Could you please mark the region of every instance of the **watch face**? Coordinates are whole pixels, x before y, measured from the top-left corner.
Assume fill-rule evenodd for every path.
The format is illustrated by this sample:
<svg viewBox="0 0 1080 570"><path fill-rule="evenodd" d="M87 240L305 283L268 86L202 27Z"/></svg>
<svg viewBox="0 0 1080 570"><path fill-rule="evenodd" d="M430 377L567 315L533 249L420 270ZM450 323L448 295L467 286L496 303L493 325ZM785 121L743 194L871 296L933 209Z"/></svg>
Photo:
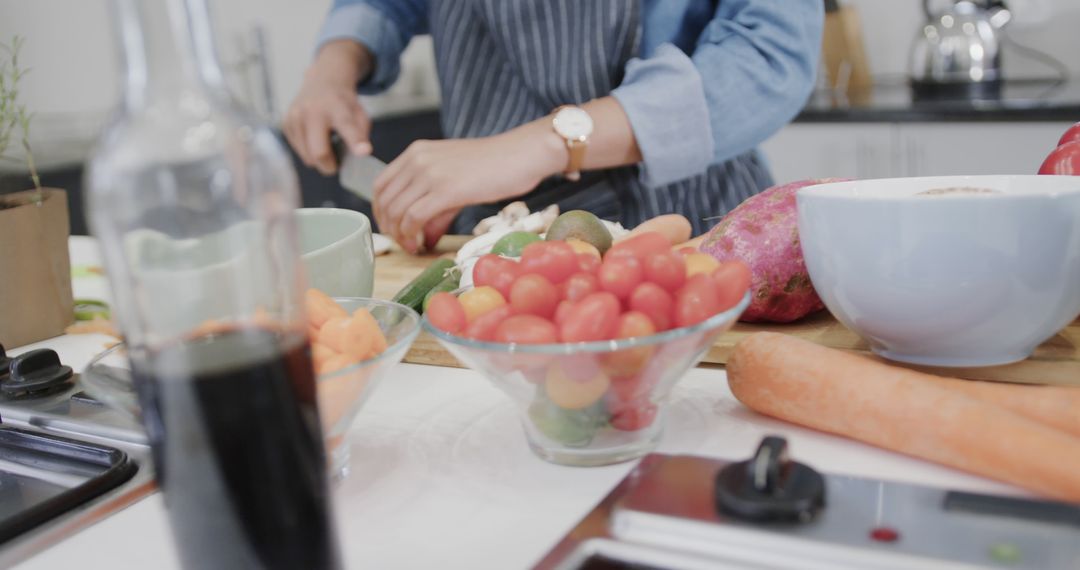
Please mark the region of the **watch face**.
<svg viewBox="0 0 1080 570"><path fill-rule="evenodd" d="M554 128L559 135L569 139L581 139L589 136L593 129L593 121L586 111L577 107L567 107L558 111L555 116L553 122Z"/></svg>

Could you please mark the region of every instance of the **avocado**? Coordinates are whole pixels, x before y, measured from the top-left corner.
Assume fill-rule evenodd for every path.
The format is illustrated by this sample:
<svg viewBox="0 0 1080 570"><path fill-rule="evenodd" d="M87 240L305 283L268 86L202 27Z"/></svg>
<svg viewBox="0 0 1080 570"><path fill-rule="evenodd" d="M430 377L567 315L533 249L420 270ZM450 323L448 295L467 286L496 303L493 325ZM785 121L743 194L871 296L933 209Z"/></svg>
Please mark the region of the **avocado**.
<svg viewBox="0 0 1080 570"><path fill-rule="evenodd" d="M547 231L546 237L547 241L563 241L570 238L578 239L591 244L597 248L603 255L612 245L612 237L607 228L600 219L590 212L581 210L572 210L558 216Z"/></svg>

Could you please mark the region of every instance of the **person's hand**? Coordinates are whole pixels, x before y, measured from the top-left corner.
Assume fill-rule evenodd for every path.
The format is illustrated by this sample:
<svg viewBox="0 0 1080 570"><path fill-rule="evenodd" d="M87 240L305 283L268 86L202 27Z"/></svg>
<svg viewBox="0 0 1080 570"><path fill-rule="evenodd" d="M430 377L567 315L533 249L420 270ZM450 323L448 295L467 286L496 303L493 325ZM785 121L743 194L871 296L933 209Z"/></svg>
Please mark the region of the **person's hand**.
<svg viewBox="0 0 1080 570"><path fill-rule="evenodd" d="M366 75L370 68L370 55L360 44L347 40L329 43L321 49L315 61L307 71L300 91L290 106L283 123L285 136L305 165L315 168L324 175L333 174L338 167L330 141L331 130L338 132L350 151L358 155L370 154L372 149L369 141L370 121L358 100L355 88L360 78Z"/></svg>
<svg viewBox="0 0 1080 570"><path fill-rule="evenodd" d="M540 122L528 124L505 133L485 138L414 142L375 179L373 210L381 232L389 234L407 251L416 252L422 243L433 245L447 230L454 217L462 208L470 205L495 202L527 193L546 177L561 171L568 160L565 144L549 127Z"/></svg>

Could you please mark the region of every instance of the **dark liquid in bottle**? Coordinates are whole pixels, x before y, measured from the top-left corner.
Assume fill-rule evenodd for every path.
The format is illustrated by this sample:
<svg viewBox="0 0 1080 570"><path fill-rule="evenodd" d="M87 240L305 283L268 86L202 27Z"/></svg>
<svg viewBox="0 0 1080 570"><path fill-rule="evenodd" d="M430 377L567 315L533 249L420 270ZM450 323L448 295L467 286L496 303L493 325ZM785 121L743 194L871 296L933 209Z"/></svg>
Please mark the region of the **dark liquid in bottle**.
<svg viewBox="0 0 1080 570"><path fill-rule="evenodd" d="M336 541L328 505L328 485L323 444L317 414L315 384L309 345L301 336L285 336L260 329L244 329L200 338L158 351L141 360L136 379L143 410L143 421L150 435L158 481L163 490L173 532L185 568L335 568L339 566Z"/></svg>

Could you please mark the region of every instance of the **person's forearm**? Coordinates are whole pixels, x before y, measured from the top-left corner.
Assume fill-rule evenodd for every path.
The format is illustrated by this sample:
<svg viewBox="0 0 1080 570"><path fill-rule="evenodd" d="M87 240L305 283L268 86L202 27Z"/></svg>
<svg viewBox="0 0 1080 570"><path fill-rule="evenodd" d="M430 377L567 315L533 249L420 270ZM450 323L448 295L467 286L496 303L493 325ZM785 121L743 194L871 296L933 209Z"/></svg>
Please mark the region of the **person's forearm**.
<svg viewBox="0 0 1080 570"><path fill-rule="evenodd" d="M618 101L612 97L608 96L593 100L582 105L593 120L594 129L586 149L583 170L589 170L610 168L639 163L642 157L629 120ZM538 160L544 172L550 175L563 172L567 166L569 155L565 139L554 133L551 114L511 130L507 135L524 137L535 142Z"/></svg>
<svg viewBox="0 0 1080 570"><path fill-rule="evenodd" d="M352 86L356 86L370 75L374 67L374 60L369 50L362 44L356 41L347 39L329 41L319 49L313 62L306 73L309 78L316 78L335 83L341 82Z"/></svg>

